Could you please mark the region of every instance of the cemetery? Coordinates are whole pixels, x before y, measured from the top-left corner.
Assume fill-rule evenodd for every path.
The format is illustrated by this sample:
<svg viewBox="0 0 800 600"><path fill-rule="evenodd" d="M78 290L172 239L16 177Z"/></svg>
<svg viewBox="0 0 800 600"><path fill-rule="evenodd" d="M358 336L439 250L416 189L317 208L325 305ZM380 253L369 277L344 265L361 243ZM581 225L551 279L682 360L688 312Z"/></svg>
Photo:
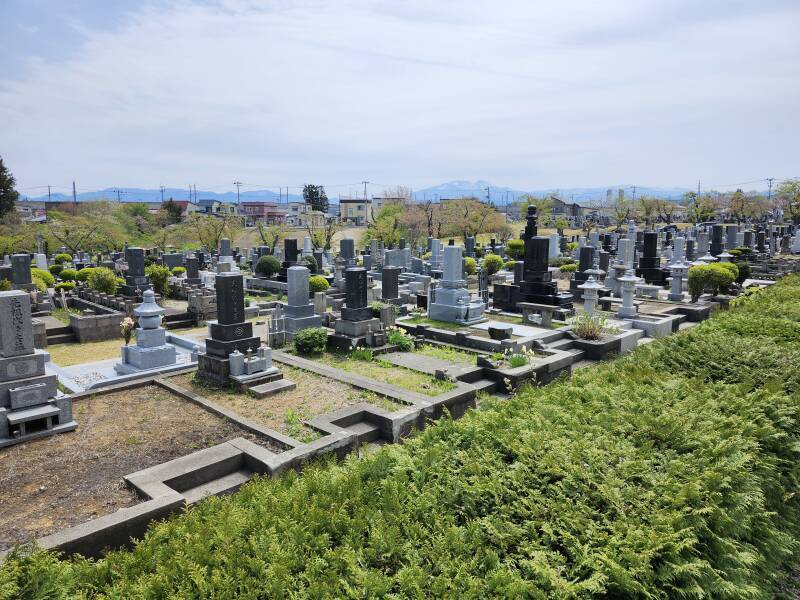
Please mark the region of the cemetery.
<svg viewBox="0 0 800 600"><path fill-rule="evenodd" d="M216 541L226 557L244 552L247 535L295 535L298 505L307 505L320 530L332 531L338 518L319 508L351 498L356 512L343 519L354 536L374 519L380 528L413 522L443 544L437 555L421 554L444 567L424 579L426 589L463 563L465 592L482 570L474 560L494 544L484 539L479 547L445 545L441 524L457 522L460 511L477 520L496 518L492 496L457 508L439 496L441 485L467 486L455 463L468 460L480 486L501 485L511 496L539 490L538 510L567 512L562 533L598 560L631 544L677 564L690 560L676 549L651 547L652 540L629 541L620 530L602 547L577 524L588 519L599 526L609 517L586 504L566 504L566 481L573 499L593 495L578 464L610 481L632 479L620 487L626 506L623 524L655 514L655 528L678 546L693 543L692 523L676 530L680 509L661 502L688 484L711 494L716 476L738 480L749 499L684 497L686 509L714 508L740 520L750 502L772 507L780 469L733 471L723 459L707 477L698 467L708 456L745 451L712 435L724 411L753 464L770 464L777 449L747 447L761 436L794 435L791 423L773 417L796 391L797 261L777 243L779 229L740 230L737 225L642 230L635 224L566 241L557 234L540 235L536 206L529 206L518 239L484 245L472 238L385 246L375 238L360 249L352 239L340 239L336 252L287 238L281 247L237 248L224 238L217 248L178 252L128 246L124 252L72 255L61 250L35 263L59 265L47 282L21 253L0 273L11 290L0 292L0 360L6 362L0 409L0 494L13 495L0 518L0 548L21 573L36 566L55 576L65 564L79 564L87 575L100 565L124 561L134 538L139 552L154 557L170 552L201 553L193 529ZM776 526L765 512L740 526L749 545L768 544L762 533ZM659 480L651 466L685 443L701 449L675 457L675 473ZM378 538L348 536L348 550L366 557L377 551ZM519 453L535 455L538 471L514 472L510 467ZM575 578L573 563L563 572L550 571L542 582L558 587ZM228 532L208 527L209 519L229 519L226 506L241 511ZM707 558L719 571L745 559L732 552ZM637 559L624 555L617 584L624 590ZM303 584L287 573L261 583L294 588ZM511 591L519 574L504 571L497 590ZM297 560L311 560L313 543L293 547ZM540 552L547 564L554 549L534 545L514 552ZM256 507L269 505L269 524L257 526ZM103 582L125 596L128 579ZM398 548L400 562L426 571ZM79 555L103 559L97 563L73 563ZM410 472L438 481L423 487ZM639 437L621 438L613 432L635 431ZM424 463L429 452L438 453L436 464ZM393 516L378 508L398 504ZM464 457L455 449L469 438ZM184 586L170 574L170 586ZM408 463L411 472L391 466Z"/></svg>

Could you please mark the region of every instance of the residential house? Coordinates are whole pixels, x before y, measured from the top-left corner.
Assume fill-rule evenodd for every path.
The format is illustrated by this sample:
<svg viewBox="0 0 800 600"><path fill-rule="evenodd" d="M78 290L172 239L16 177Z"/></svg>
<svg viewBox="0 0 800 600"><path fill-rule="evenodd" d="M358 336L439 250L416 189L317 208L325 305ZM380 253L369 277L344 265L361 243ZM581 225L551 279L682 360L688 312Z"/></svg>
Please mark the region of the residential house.
<svg viewBox="0 0 800 600"><path fill-rule="evenodd" d="M244 216L246 226L252 226L259 222L267 224L279 224L283 223L287 215L287 211L279 207L277 203L272 202L246 201L240 204L239 214Z"/></svg>

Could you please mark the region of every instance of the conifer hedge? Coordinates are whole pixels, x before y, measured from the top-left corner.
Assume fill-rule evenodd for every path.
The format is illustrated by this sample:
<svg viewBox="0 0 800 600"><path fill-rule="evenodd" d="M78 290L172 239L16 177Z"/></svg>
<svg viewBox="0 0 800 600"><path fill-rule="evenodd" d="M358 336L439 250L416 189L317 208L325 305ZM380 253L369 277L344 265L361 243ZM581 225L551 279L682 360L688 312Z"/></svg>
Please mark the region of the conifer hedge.
<svg viewBox="0 0 800 600"><path fill-rule="evenodd" d="M116 598L163 597L310 597L749 598L773 598L783 573L798 553L798 431L800 420L800 277L792 276L689 331L651 343L614 362L587 369L541 389L525 389L510 401L494 403L457 421L441 421L403 445L390 446L359 460L320 464L276 480L257 480L229 499L212 498L152 529L132 551L113 552L101 561L63 560L44 552L14 556L0 568L0 597L31 598L108 595Z"/></svg>

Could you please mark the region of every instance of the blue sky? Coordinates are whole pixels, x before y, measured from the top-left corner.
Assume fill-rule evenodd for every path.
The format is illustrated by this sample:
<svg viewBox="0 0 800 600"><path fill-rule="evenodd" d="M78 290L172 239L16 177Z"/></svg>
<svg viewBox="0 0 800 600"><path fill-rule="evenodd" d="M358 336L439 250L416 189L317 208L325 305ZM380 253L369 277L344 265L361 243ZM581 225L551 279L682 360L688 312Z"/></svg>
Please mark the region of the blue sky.
<svg viewBox="0 0 800 600"><path fill-rule="evenodd" d="M197 2L70 0L0 0L0 152L24 191L51 183L60 192L75 178L82 189L122 186L152 187L197 185L199 189L229 190L236 179L256 187L298 186L308 181L342 187L368 179L378 188L401 183L418 188L453 179L480 179L521 189L605 185L623 182L651 185L718 187L770 177L799 176L800 5L797 1L671 0L452 2L229 0Z"/></svg>

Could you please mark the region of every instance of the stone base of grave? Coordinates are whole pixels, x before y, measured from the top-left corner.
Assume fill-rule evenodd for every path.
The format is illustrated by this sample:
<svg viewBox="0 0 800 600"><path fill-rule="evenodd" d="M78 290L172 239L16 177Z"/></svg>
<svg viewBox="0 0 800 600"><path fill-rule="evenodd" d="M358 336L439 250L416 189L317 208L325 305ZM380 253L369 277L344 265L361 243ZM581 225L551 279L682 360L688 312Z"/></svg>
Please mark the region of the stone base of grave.
<svg viewBox="0 0 800 600"><path fill-rule="evenodd" d="M349 321L342 319L337 320L334 326L335 333L328 336L328 346L335 349L343 350L347 350L361 346L369 345L367 338L371 330L378 331L381 326L380 320L376 318L371 318L359 321Z"/></svg>
<svg viewBox="0 0 800 600"><path fill-rule="evenodd" d="M433 320L456 323L464 325L472 325L486 320L484 314L485 305L479 301L473 301L466 305L452 306L435 302L430 305L428 311L428 317Z"/></svg>
<svg viewBox="0 0 800 600"><path fill-rule="evenodd" d="M48 436L75 430L78 426L72 415L72 399L65 396L60 398L54 398L43 404L22 407L12 410L5 408L0 408L0 448Z"/></svg>
<svg viewBox="0 0 800 600"><path fill-rule="evenodd" d="M221 358L204 353L198 355L198 367L197 374L198 378L215 386L221 387L229 385L230 378L230 363L228 358Z"/></svg>
<svg viewBox="0 0 800 600"><path fill-rule="evenodd" d="M306 328L321 326L321 317L314 313L314 306L311 304L300 306L296 306L288 305L284 312L285 331L288 333L293 333Z"/></svg>
<svg viewBox="0 0 800 600"><path fill-rule="evenodd" d="M268 369L250 374L238 375L229 375L229 382L237 387L239 391L247 391L265 384L283 379L283 375L275 366Z"/></svg>
<svg viewBox="0 0 800 600"><path fill-rule="evenodd" d="M122 362L115 364L114 368L117 373L121 375L131 374L143 371L155 369L170 365L175 365L176 361L176 348L171 345L164 345L162 346L147 348L143 348L136 346L123 346L121 350Z"/></svg>

